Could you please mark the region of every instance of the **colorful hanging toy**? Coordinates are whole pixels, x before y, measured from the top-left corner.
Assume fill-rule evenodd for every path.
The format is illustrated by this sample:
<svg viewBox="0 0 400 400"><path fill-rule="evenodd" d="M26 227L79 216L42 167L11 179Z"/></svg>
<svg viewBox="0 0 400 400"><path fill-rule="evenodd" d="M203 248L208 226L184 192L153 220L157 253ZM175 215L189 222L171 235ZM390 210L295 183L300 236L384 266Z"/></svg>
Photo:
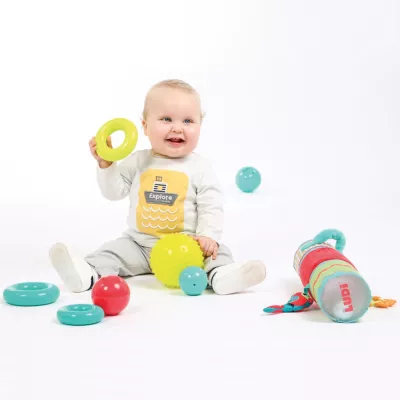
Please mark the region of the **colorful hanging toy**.
<svg viewBox="0 0 400 400"><path fill-rule="evenodd" d="M285 305L274 305L264 308L264 312L273 314L303 311L308 308L315 302L319 307L333 322L356 322L372 307L386 308L394 305L397 301L389 299L382 299L377 296L372 296L369 286L354 266L343 254L346 240L342 232L332 229L328 229L321 232L312 240L302 244L295 254L294 261L294 269L298 274L304 287L303 291L294 294ZM331 239L336 241L335 247L326 242Z"/></svg>

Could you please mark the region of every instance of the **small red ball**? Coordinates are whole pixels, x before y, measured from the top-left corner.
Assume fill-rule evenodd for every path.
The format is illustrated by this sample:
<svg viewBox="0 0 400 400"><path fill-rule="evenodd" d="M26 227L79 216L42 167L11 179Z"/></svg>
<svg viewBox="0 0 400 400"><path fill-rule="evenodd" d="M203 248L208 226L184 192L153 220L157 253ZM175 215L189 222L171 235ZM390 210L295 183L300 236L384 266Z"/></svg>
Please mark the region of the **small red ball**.
<svg viewBox="0 0 400 400"><path fill-rule="evenodd" d="M112 316L117 315L128 306L130 298L130 289L126 281L118 276L107 276L99 279L93 286L91 295L93 303L103 309L105 315Z"/></svg>

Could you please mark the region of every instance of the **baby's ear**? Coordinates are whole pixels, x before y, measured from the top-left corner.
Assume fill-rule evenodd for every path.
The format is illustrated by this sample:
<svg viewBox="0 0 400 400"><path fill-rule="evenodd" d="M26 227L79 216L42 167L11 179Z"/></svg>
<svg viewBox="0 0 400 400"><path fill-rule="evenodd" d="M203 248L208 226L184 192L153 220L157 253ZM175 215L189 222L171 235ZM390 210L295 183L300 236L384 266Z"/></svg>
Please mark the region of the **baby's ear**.
<svg viewBox="0 0 400 400"><path fill-rule="evenodd" d="M142 126L144 131L144 133L147 137L147 123L143 118L142 122Z"/></svg>

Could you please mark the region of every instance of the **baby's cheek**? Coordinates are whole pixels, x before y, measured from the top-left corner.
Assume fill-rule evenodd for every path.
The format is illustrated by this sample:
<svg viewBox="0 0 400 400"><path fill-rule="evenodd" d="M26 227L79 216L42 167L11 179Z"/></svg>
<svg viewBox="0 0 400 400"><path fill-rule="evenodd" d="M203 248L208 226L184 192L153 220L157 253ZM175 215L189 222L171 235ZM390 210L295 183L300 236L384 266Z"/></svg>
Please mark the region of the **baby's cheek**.
<svg viewBox="0 0 400 400"><path fill-rule="evenodd" d="M196 128L189 128L188 132L187 130L189 136L194 139L198 137L199 135L199 130Z"/></svg>

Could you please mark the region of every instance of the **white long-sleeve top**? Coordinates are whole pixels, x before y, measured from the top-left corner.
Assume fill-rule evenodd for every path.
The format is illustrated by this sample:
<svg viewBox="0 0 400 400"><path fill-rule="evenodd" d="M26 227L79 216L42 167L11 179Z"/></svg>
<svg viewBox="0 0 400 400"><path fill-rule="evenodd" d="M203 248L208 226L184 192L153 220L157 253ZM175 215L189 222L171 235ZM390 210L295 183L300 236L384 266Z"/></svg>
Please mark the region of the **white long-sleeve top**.
<svg viewBox="0 0 400 400"><path fill-rule="evenodd" d="M209 162L200 155L193 153L184 158L172 159L155 155L149 150L140 150L135 152L118 164L114 162L110 167L103 169L97 167L97 181L102 195L108 200L120 200L129 196L130 204L127 220L128 228L128 234L139 244L146 247L152 247L159 238L169 233L181 232L191 235L205 236L219 242L222 235L223 225L223 197L221 187Z"/></svg>

